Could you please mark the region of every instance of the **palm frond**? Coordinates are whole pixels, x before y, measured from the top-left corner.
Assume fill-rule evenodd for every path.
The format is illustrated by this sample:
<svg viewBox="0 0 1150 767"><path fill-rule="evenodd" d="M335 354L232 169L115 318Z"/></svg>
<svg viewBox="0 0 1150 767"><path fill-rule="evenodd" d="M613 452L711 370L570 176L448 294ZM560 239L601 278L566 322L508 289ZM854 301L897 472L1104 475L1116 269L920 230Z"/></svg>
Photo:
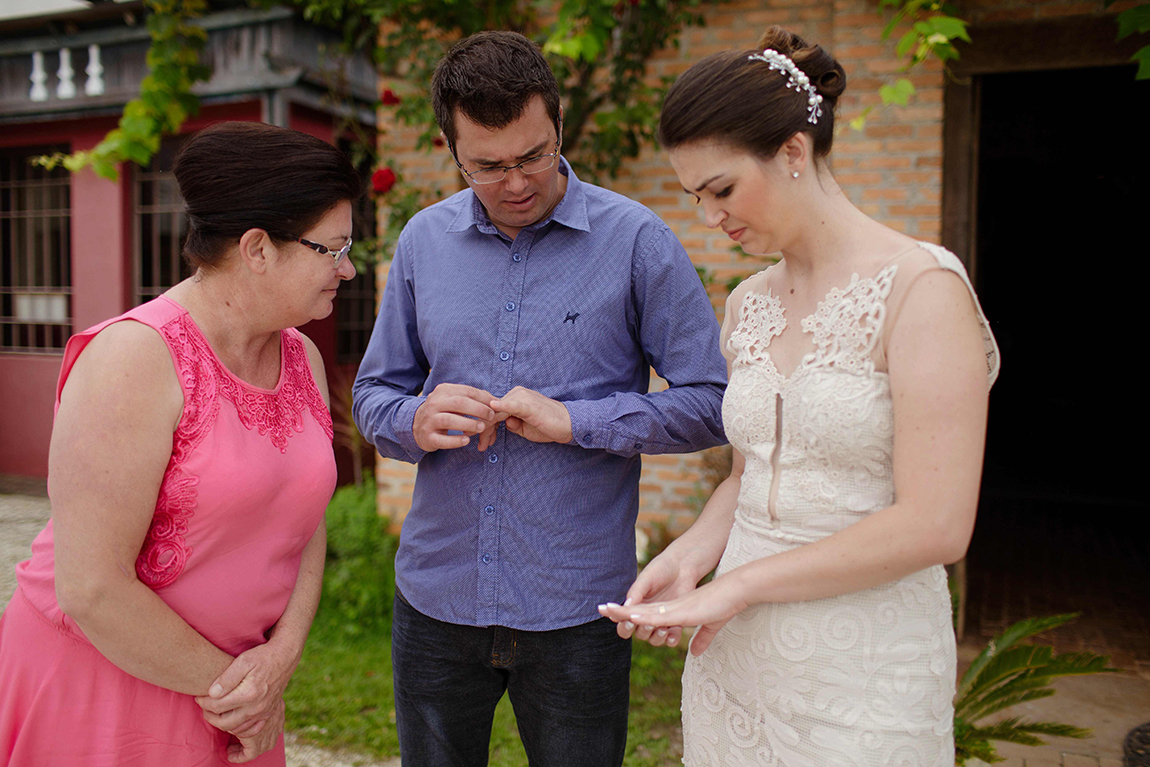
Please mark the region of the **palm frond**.
<svg viewBox="0 0 1150 767"><path fill-rule="evenodd" d="M1045 686L1038 689L1027 690L989 700L985 700L978 704L970 706L963 715L972 720L980 719L1003 710L1017 704L1053 696L1057 690Z"/></svg>
<svg viewBox="0 0 1150 767"><path fill-rule="evenodd" d="M1111 656L1101 655L1086 651L1081 652L1063 653L1054 656L1053 660L1039 673L1049 677L1073 675L1080 675L1110 672L1115 672L1119 670L1109 666Z"/></svg>
<svg viewBox="0 0 1150 767"><path fill-rule="evenodd" d="M1066 724L1054 722L1034 722L1019 724L1017 729L1034 734L1082 739L1093 737L1093 730L1088 728L1081 728Z"/></svg>
<svg viewBox="0 0 1150 767"><path fill-rule="evenodd" d="M1017 622L989 642L987 646L974 661L963 676L958 687L956 699L964 699L985 667L1000 653L1012 647L1023 639L1055 628L1077 618L1081 613L1069 613L1037 618L1032 618Z"/></svg>
<svg viewBox="0 0 1150 767"><path fill-rule="evenodd" d="M1002 762L1006 759L998 755L994 747L987 740L971 741L960 741L956 736L955 747L955 767L961 767L971 759L978 759L989 764Z"/></svg>
<svg viewBox="0 0 1150 767"><path fill-rule="evenodd" d="M980 695L1013 676L1044 667L1052 661L1053 653L1052 647L1040 645L1038 646L1024 645L1001 650L988 661L965 692L969 695Z"/></svg>
<svg viewBox="0 0 1150 767"><path fill-rule="evenodd" d="M1051 656L1047 653L1028 653L1029 648L1024 646L1010 649L986 666L982 674L964 697L955 701L956 715L972 720L994 713L1014 703L1046 696L1053 693L1022 698L1016 697L1028 691L1046 688L1053 679L1060 676L1112 672L1116 670L1109 666L1109 657L1087 652L1067 653ZM1049 657L1049 662L1034 664L1043 657ZM1009 699L1011 703L1001 703Z"/></svg>

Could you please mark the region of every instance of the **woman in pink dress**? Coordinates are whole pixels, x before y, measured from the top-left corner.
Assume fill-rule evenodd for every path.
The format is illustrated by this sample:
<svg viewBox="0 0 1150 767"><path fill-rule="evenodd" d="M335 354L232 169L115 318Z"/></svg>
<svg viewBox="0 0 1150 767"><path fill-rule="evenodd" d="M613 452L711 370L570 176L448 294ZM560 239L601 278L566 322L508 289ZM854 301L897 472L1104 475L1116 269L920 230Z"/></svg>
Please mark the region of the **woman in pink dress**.
<svg viewBox="0 0 1150 767"><path fill-rule="evenodd" d="M264 124L226 123L206 129L187 141L174 171L187 207L190 229L184 252L195 273L162 296L71 338L64 353L49 460L52 519L33 545L33 557L16 568L19 588L0 619L0 760L23 767L186 767L235 763L284 765L282 693L301 656L320 594L326 539L323 514L335 484L331 421L320 353L295 327L330 314L337 286L356 273L349 261L352 201L360 194L361 179L341 152L314 137Z"/></svg>

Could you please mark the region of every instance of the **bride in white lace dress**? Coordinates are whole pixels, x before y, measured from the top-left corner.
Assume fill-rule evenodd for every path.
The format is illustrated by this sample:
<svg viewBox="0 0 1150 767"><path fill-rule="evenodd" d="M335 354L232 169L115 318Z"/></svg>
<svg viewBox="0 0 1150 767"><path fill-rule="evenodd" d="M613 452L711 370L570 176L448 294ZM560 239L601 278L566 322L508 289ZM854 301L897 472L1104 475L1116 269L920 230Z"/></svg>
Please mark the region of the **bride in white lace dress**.
<svg viewBox="0 0 1150 767"><path fill-rule="evenodd" d="M846 199L827 167L835 102L846 84L843 70L826 51L773 27L756 50L718 54L696 64L672 87L664 106L659 136L683 185L701 204L708 227L721 227L749 253L782 253L782 261L741 283L728 300L722 339L731 370L723 417L734 452L733 469L690 530L645 568L622 606L605 604L601 611L620 623L620 634L675 645L683 626L697 626L683 681L684 764L782 766L887 765L953 766L952 700L955 683L955 647L944 564L963 557L974 523L984 443L988 389L999 369L997 348L960 260L941 247L913 240L868 218ZM714 581L695 587L718 564Z"/></svg>

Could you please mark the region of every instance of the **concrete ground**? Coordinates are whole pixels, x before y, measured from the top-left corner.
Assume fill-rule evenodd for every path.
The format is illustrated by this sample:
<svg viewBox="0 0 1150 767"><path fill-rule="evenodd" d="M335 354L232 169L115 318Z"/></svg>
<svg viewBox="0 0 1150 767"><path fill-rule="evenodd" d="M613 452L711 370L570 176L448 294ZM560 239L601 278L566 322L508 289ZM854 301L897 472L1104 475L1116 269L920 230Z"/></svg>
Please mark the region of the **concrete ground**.
<svg viewBox="0 0 1150 767"><path fill-rule="evenodd" d="M1085 741L1056 737L1048 746L1035 748L1006 744L999 744L999 753L1007 758L1006 767L1122 767L1122 748L1126 734L1135 727L1150 720L1150 679L1131 670L1118 674L1062 679L1054 683L1059 693L1052 697L1016 707L1009 714L1024 715L1033 720L1052 720L1094 729L1095 737ZM0 495L0 604L6 604L15 588L14 565L30 556L30 544L49 518L48 498L34 495ZM370 762L357 755L332 753L315 747L295 743L295 738L288 734L288 767L399 767L398 759L384 764ZM960 665L968 664L982 648L976 641L960 646Z"/></svg>

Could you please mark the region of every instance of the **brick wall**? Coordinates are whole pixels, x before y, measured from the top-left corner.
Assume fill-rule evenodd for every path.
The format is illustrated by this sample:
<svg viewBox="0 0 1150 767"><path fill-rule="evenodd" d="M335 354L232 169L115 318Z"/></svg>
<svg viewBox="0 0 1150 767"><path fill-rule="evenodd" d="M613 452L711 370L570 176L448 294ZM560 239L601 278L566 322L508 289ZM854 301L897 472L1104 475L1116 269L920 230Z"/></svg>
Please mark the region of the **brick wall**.
<svg viewBox="0 0 1150 767"><path fill-rule="evenodd" d="M707 26L685 30L678 49L665 51L652 60L651 79L680 74L695 61L717 51L753 47L764 28L778 23L829 49L845 67L849 85L839 104L832 168L844 192L863 212L906 234L930 242L939 242L941 217L943 97L945 72L934 61L923 65L909 78L917 89L908 106L879 109L878 87L898 76L902 62L895 58L894 47L900 32L887 42L880 39L884 21L877 12L877 0L737 0L713 5L706 14ZM744 277L766 267L767 260L738 256L723 232L705 228L701 215L681 188L663 153L652 147L631 163L610 188L648 205L672 227L695 263L708 268L714 276L711 298L721 321L726 291L724 285L731 277ZM675 456L644 456L639 519L641 527L660 524L677 533L689 526L705 495L703 459L699 455ZM1100 0L965 0L959 8L962 17L978 24L1065 16L1114 14L1136 3L1125 0L1106 10ZM430 155L414 152L414 132L392 126L382 140L397 167L410 179L427 179L450 193L461 187L458 174L445 147ZM399 522L409 506L414 469L384 459L377 464L381 511ZM871 105L876 105L861 133L846 126L849 120ZM381 290L386 277L386 268L379 270ZM399 93L403 84L390 84ZM656 380L653 389L666 385Z"/></svg>

